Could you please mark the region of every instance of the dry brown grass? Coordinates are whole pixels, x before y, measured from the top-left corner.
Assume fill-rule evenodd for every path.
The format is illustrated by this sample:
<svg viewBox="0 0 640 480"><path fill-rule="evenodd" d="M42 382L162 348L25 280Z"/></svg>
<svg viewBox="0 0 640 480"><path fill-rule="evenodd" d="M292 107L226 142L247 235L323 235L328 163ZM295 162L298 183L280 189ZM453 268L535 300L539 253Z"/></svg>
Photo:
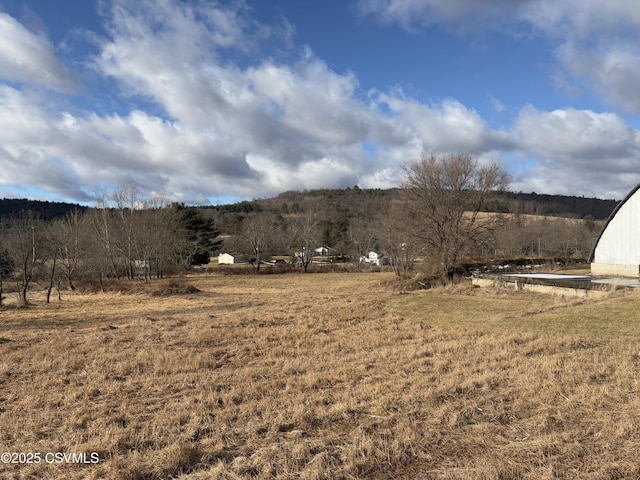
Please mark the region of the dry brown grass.
<svg viewBox="0 0 640 480"><path fill-rule="evenodd" d="M636 294L580 303L539 295L457 288L400 295L384 287L388 275L379 273L264 276L214 276L189 279L201 293L166 296L109 294L65 295L62 303L0 310L0 450L22 452L99 452L99 465L0 465L0 478L245 479L249 478L314 479L398 478L437 479L615 479L640 477L636 456L640 433L640 351Z"/></svg>

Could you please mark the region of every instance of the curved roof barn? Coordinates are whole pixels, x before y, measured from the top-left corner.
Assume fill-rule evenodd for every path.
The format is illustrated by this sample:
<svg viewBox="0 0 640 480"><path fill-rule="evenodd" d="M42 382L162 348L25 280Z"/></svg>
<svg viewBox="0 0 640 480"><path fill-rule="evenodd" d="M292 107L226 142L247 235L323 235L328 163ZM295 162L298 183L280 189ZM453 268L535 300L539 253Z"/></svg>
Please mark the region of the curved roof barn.
<svg viewBox="0 0 640 480"><path fill-rule="evenodd" d="M638 184L617 206L608 219L602 231L595 244L590 257L592 275L640 276L640 184Z"/></svg>

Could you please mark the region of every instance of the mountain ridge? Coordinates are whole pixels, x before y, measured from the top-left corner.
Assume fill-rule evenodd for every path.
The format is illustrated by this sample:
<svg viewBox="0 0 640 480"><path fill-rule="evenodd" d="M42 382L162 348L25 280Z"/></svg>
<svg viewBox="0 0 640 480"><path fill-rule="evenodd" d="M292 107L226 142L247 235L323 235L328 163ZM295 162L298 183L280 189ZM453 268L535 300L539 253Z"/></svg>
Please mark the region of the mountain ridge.
<svg viewBox="0 0 640 480"><path fill-rule="evenodd" d="M266 211L276 214L302 213L320 203L324 204L341 213L349 212L353 214L368 207L382 209L392 201L399 198L400 189L362 189L356 186L342 189L325 189L283 192L274 197L240 201L232 204L212 205L192 205L202 209L213 209L223 214L259 212ZM517 213L544 216L555 216L573 218L582 218L589 216L596 220L606 220L620 201L587 197L516 192L499 192L487 207L487 211L506 213ZM64 216L74 210L84 211L92 207L66 202L45 201L20 198L1 198L0 203L0 218L18 215L22 212L32 211L45 220L54 220Z"/></svg>

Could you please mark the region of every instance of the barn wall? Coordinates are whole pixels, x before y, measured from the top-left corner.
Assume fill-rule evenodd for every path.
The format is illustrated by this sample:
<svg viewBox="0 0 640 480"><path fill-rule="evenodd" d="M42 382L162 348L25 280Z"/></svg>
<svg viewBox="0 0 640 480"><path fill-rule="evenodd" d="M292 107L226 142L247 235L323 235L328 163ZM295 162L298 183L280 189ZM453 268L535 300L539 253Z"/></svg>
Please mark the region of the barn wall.
<svg viewBox="0 0 640 480"><path fill-rule="evenodd" d="M594 264L629 266L634 266L633 275L638 275L638 265L640 265L640 190L637 191L621 205L614 217L610 220L602 234L595 249L593 259ZM619 273L623 275L627 273Z"/></svg>
<svg viewBox="0 0 640 480"><path fill-rule="evenodd" d="M640 265L615 264L591 263L591 275L618 276L640 276Z"/></svg>

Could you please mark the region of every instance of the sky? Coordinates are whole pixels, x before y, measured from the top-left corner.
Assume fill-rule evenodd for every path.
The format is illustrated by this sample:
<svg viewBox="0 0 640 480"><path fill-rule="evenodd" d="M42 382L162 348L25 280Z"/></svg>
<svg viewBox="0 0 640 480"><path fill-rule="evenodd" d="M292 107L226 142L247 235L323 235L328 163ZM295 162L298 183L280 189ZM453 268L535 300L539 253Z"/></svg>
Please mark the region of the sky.
<svg viewBox="0 0 640 480"><path fill-rule="evenodd" d="M497 162L512 176L511 191L622 199L640 180L640 2L634 0L66 0L0 0L0 197L90 203L132 183L149 195L160 194L188 204L217 204L275 196L283 191L325 188L389 188L401 185L404 164L418 160L423 153L473 155L479 163Z"/></svg>

